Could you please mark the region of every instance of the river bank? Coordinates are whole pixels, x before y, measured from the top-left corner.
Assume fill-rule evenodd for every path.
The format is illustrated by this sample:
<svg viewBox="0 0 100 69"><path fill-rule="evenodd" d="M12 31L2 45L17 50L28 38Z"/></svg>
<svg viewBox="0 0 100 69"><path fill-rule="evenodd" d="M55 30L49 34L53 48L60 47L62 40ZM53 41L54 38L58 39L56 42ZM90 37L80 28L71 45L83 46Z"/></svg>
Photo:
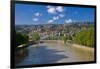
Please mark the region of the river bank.
<svg viewBox="0 0 100 69"><path fill-rule="evenodd" d="M77 48L89 51L94 51L94 48L93 48L86 46L77 44L73 44L72 42L72 44L68 43L70 45L76 48ZM43 40L44 42L55 43L60 43L64 44L64 41L60 40Z"/></svg>
<svg viewBox="0 0 100 69"><path fill-rule="evenodd" d="M63 45L64 47L65 45L66 51L68 47L69 49L70 47L71 51L75 52L75 55L79 57L80 60L85 61L94 61L94 57L95 53L94 55L95 49L90 47L76 44L71 43L73 44L69 43L63 44L65 43L61 40L46 40L46 42L51 43L57 43L55 44L59 43Z"/></svg>

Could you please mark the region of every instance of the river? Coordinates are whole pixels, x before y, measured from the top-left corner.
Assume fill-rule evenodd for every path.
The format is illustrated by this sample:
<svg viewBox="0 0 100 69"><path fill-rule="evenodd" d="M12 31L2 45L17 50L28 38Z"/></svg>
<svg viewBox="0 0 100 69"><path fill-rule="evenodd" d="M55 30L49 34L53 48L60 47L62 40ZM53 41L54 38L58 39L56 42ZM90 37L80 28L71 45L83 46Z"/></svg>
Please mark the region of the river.
<svg viewBox="0 0 100 69"><path fill-rule="evenodd" d="M39 44L33 45L31 45L25 49L29 50L28 51L28 52L27 56L24 57L20 63L16 64L16 66L32 65L45 64L60 63L64 63L77 62L90 61L94 61L94 51L88 51L79 49L72 46L68 44L66 45L61 42L55 41L57 42L53 41L47 42L43 41L45 42Z"/></svg>

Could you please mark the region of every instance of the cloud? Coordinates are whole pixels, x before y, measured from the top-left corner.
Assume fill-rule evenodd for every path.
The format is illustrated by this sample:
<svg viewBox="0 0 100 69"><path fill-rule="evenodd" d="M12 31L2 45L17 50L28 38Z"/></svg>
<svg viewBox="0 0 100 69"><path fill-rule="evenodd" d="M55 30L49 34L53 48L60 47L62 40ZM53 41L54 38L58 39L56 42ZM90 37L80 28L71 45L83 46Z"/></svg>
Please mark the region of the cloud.
<svg viewBox="0 0 100 69"><path fill-rule="evenodd" d="M52 23L54 21L52 20L48 20L48 23Z"/></svg>
<svg viewBox="0 0 100 69"><path fill-rule="evenodd" d="M38 18L34 18L31 20L35 21L38 21Z"/></svg>
<svg viewBox="0 0 100 69"><path fill-rule="evenodd" d="M47 8L51 8L53 6L48 5Z"/></svg>
<svg viewBox="0 0 100 69"><path fill-rule="evenodd" d="M41 16L42 14L38 12L33 15L37 16Z"/></svg>
<svg viewBox="0 0 100 69"><path fill-rule="evenodd" d="M64 23L72 23L72 19L68 19L64 21L66 22Z"/></svg>
<svg viewBox="0 0 100 69"><path fill-rule="evenodd" d="M59 18L59 16L55 16L54 15L53 20L58 20Z"/></svg>
<svg viewBox="0 0 100 69"><path fill-rule="evenodd" d="M64 17L64 14L59 14L59 17L62 17L60 18Z"/></svg>
<svg viewBox="0 0 100 69"><path fill-rule="evenodd" d="M55 6L49 6L48 4L47 9L48 13L53 13L54 14L58 12L63 12L64 10L65 9L61 6L53 7Z"/></svg>
<svg viewBox="0 0 100 69"><path fill-rule="evenodd" d="M62 6L58 6L57 8L56 6L56 10L59 12L63 12L63 10L64 10Z"/></svg>
<svg viewBox="0 0 100 69"><path fill-rule="evenodd" d="M55 14L56 12L56 8L55 7L52 7L48 8L48 13L50 13Z"/></svg>
<svg viewBox="0 0 100 69"><path fill-rule="evenodd" d="M53 16L53 20L58 20L60 18L64 17L64 14L60 14L57 16Z"/></svg>

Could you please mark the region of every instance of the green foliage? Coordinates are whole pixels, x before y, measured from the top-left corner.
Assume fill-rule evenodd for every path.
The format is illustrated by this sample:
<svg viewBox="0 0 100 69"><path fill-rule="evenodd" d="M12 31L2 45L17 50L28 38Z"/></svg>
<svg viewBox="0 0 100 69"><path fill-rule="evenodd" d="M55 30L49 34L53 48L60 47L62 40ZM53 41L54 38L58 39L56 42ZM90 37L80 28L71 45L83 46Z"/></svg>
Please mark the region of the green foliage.
<svg viewBox="0 0 100 69"><path fill-rule="evenodd" d="M62 40L62 37L64 36L51 36L47 38L50 40Z"/></svg>
<svg viewBox="0 0 100 69"><path fill-rule="evenodd" d="M68 39L71 40L72 40L72 36L68 36Z"/></svg>
<svg viewBox="0 0 100 69"><path fill-rule="evenodd" d="M87 30L83 30L77 33L74 37L74 42L80 44L85 45L91 47L95 46L94 45L94 28L92 27Z"/></svg>
<svg viewBox="0 0 100 69"><path fill-rule="evenodd" d="M16 32L16 46L23 44L26 44L28 41L28 36L25 34L21 34L23 33Z"/></svg>
<svg viewBox="0 0 100 69"><path fill-rule="evenodd" d="M68 40L72 40L72 36L68 35L64 36L63 37L64 43L66 44L67 39Z"/></svg>
<svg viewBox="0 0 100 69"><path fill-rule="evenodd" d="M57 36L51 36L47 38L50 40L57 40L58 39Z"/></svg>
<svg viewBox="0 0 100 69"><path fill-rule="evenodd" d="M36 41L40 40L40 37L38 33L34 33L32 36L32 40Z"/></svg>
<svg viewBox="0 0 100 69"><path fill-rule="evenodd" d="M66 43L66 42L68 39L67 35L66 37L65 35L63 38L65 45Z"/></svg>

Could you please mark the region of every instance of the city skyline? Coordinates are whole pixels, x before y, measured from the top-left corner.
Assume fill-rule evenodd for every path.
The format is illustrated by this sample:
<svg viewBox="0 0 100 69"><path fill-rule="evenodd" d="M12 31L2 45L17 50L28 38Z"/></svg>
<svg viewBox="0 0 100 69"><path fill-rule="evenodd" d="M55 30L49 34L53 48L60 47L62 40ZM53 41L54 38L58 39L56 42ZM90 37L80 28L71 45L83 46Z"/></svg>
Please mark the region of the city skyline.
<svg viewBox="0 0 100 69"><path fill-rule="evenodd" d="M87 8L77 7L63 6L59 6L43 5L32 5L20 4L16 4L15 7L15 24L18 25L29 25L33 24L31 25L46 24L62 24L66 23L79 22L83 22L85 21L90 22L94 22L94 16L95 18L94 14L95 10L94 8Z"/></svg>

